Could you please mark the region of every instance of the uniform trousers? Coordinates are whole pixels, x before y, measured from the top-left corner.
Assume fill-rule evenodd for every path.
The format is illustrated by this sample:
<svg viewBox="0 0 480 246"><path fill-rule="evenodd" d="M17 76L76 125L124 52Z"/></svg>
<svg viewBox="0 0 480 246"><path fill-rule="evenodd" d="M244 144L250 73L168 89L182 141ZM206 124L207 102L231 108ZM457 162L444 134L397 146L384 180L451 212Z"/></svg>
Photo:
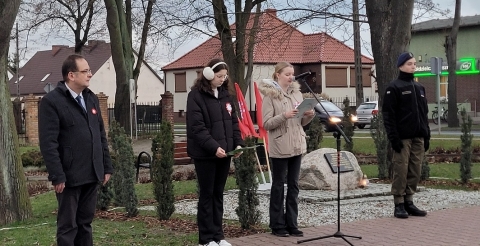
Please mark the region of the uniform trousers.
<svg viewBox="0 0 480 246"><path fill-rule="evenodd" d="M392 160L393 170L393 177L391 189L391 193L394 197L394 203L396 204L403 203L407 201L413 201L413 195L416 191L421 175L421 170L425 152L424 147L424 138L414 138L410 139L402 139L403 147L400 153L394 151Z"/></svg>

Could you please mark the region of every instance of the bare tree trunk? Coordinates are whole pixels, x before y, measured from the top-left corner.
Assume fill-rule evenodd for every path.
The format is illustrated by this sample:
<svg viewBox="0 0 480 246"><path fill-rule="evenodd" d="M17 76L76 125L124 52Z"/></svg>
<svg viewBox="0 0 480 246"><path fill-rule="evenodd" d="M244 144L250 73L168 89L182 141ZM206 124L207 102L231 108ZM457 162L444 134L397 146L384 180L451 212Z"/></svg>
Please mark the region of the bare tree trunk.
<svg viewBox="0 0 480 246"><path fill-rule="evenodd" d="M380 171L388 170L391 176L390 159L391 149L388 141L383 123L383 116L381 113L383 98L388 83L396 77L398 73L398 69L396 65L397 58L400 53L407 50L410 41L411 33L411 23L413 14L414 0L396 1L374 0L366 0L366 10L370 28L372 49L376 67L376 79L378 87L380 119L382 119L374 133L378 138L383 139L381 143L377 145L377 157L380 176ZM386 152L384 146L389 146Z"/></svg>
<svg viewBox="0 0 480 246"><path fill-rule="evenodd" d="M459 29L459 25L461 16L461 0L456 0L455 9L455 14L453 24L451 30L450 35L445 37L445 43L446 55L448 63L448 73L449 71L448 80L448 116L447 120L448 124L448 127L459 127L459 120L457 116L457 107L456 78L457 80L456 71L456 63L457 57L456 53L457 39Z"/></svg>
<svg viewBox="0 0 480 246"><path fill-rule="evenodd" d="M392 80L398 75L398 70L396 66L397 57L402 52L407 50L411 36L411 23L413 14L414 0L396 1L374 0L366 0L366 9L368 20L370 27L372 50L376 66L376 76L378 85L379 105L381 107L383 100L383 95L388 84Z"/></svg>
<svg viewBox="0 0 480 246"><path fill-rule="evenodd" d="M131 27L127 20L126 12L127 14L131 11L124 8L122 0L104 0L107 11L107 24L110 36L112 57L116 73L116 88L114 112L115 119L127 132L130 128L130 111L129 80L133 78L133 69L134 59L130 32L131 34ZM130 0L125 1L129 2Z"/></svg>
<svg viewBox="0 0 480 246"><path fill-rule="evenodd" d="M0 218L0 225L4 225L11 222L24 220L29 218L32 214L31 206L26 186L26 182L20 156L18 137L15 125L10 95L7 83L7 60L10 38L10 34L19 8L21 0L0 0L0 31L0 115L2 116L0 120Z"/></svg>
<svg viewBox="0 0 480 246"><path fill-rule="evenodd" d="M214 13L215 21L215 25L218 32L221 43L221 50L223 54L223 60L227 63L230 68L228 72L230 81L239 83L239 84L242 89L242 84L240 80L240 69L236 69L237 67L234 48L232 38L232 32L228 20L227 9L223 0L213 0L212 2ZM236 37L237 42L241 41L242 37ZM233 86L234 85L230 84L230 91L233 92ZM234 93L231 94L235 95Z"/></svg>
<svg viewBox="0 0 480 246"><path fill-rule="evenodd" d="M80 12L81 7L78 1L77 4L78 15L75 19L75 27L77 27L73 30L75 35L75 53L81 53L84 46L87 41L92 21L92 19L94 15L94 4L96 0L89 0L87 4L87 7L84 13L80 14L81 10ZM87 17L87 22L84 26L83 24L84 18ZM83 36L81 36L81 31L83 31Z"/></svg>
<svg viewBox="0 0 480 246"><path fill-rule="evenodd" d="M225 5L225 0L213 0L212 2L214 13L216 29L217 29L222 44L221 48L224 60L228 65L230 69L229 72L230 81L238 83L244 95L248 86L245 76L245 53L246 41L248 37L249 42L253 42L250 38L255 35L256 32L249 32L258 27L254 25L250 31L246 29L246 26L250 17L252 10L254 6L267 0L234 0L235 8L235 44L232 40L232 31L229 26L227 9ZM230 90L233 90L233 83L231 83ZM247 47L248 52L253 52L253 49L248 49ZM244 7L242 10L242 3Z"/></svg>
<svg viewBox="0 0 480 246"><path fill-rule="evenodd" d="M150 23L151 18L153 10L153 5L155 1L156 0L148 0L147 8L146 10L145 19L142 30L141 37L141 41L136 65L133 71L133 78L135 81L137 87L137 83L140 72L141 67L145 56L145 52Z"/></svg>
<svg viewBox="0 0 480 246"><path fill-rule="evenodd" d="M363 102L364 98L363 87L362 70L362 60L360 40L360 28L359 17L358 0L352 0L353 10L353 20L354 38L354 42L355 64L355 81L356 89L355 87L356 95L356 108Z"/></svg>
<svg viewBox="0 0 480 246"><path fill-rule="evenodd" d="M251 79L253 71L253 54L255 43L255 37L258 32L258 26L259 18L261 14L261 3L257 4L254 20L253 26L249 33L248 42L248 46L247 51L248 57L247 72L245 82L247 86L251 86L252 82Z"/></svg>

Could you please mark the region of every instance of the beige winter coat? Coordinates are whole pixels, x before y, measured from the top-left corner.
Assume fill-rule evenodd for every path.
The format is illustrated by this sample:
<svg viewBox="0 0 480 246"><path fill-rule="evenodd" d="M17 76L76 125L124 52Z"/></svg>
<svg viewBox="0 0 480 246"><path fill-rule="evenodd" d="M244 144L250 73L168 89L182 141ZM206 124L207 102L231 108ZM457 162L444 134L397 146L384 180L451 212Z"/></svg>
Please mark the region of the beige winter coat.
<svg viewBox="0 0 480 246"><path fill-rule="evenodd" d="M262 112L264 128L268 131L269 151L270 158L286 158L306 153L306 146L305 133L302 126L307 125L314 117L303 117L286 119L284 112L291 110L304 100L300 91L300 86L297 82L293 82L288 89L286 93L279 87L273 83L273 80L265 79L259 83L259 90L264 96L263 101Z"/></svg>

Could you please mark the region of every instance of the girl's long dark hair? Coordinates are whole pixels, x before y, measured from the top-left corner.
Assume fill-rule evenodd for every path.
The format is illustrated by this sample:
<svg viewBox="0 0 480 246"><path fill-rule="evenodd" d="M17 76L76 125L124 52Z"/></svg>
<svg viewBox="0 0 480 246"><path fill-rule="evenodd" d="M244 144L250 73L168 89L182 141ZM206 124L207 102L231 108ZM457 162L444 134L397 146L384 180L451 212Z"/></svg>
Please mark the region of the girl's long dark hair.
<svg viewBox="0 0 480 246"><path fill-rule="evenodd" d="M211 81L207 79L203 76L202 72L201 76L196 79L193 86L192 85L192 89L195 88L199 90L199 91L208 92L213 92L210 82ZM213 70L215 74L221 70L226 69L228 72L228 66L225 64L219 64L221 65L217 65ZM223 60L217 58L210 60L207 65L207 67L211 67L217 63L222 62L223 62ZM227 76L227 78L223 83L221 87L228 91L229 78Z"/></svg>

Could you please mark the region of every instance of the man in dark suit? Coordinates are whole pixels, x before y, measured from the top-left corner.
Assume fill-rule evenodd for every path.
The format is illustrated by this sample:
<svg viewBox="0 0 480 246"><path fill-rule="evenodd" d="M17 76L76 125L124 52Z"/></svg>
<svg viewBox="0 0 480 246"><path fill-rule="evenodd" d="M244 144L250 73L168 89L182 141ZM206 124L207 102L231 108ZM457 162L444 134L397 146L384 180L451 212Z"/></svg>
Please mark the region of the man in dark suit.
<svg viewBox="0 0 480 246"><path fill-rule="evenodd" d="M60 81L55 89L42 98L39 109L39 129L40 147L49 174L48 178L54 187L58 203L57 226L57 242L58 246L69 245L93 245L92 229L91 225L95 212L97 197L97 191L99 184L108 182L113 171L103 122L98 99L94 93L88 89L89 84L92 74L87 61L81 55L70 55L64 62L62 68L62 74L64 81Z"/></svg>

